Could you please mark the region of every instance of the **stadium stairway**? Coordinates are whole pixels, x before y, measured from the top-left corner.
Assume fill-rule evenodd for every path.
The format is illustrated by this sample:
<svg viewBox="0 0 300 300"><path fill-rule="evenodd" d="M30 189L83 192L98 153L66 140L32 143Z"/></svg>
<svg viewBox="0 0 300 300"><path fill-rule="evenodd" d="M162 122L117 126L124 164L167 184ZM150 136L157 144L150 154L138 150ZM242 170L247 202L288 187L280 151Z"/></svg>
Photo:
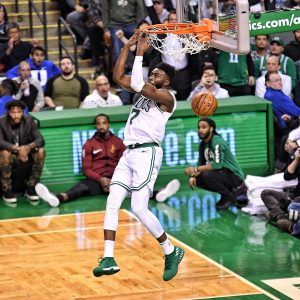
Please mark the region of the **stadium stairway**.
<svg viewBox="0 0 300 300"><path fill-rule="evenodd" d="M54 61L58 65L59 60L58 41L58 28L57 21L60 15L58 8L58 1L50 0L46 0L47 16L48 51L48 59ZM15 1L9 0L11 1L3 1L2 4L6 7L9 17L9 21L16 22L20 25L22 39L25 41L31 41L30 34L29 18L28 5L28 1L19 0L19 12L15 13ZM91 92L94 88L95 84L93 77L95 70L91 63L91 59L87 59L83 60L78 58L79 75L87 79L90 87ZM43 36L43 27L35 13L33 13L33 26L34 38L38 40L40 46L44 47ZM69 48L70 53L74 53L72 39L70 35L66 33L63 34L63 39L65 43ZM34 3L41 13L42 10L42 0L37 0ZM81 48L79 45L78 49L78 53L80 53Z"/></svg>

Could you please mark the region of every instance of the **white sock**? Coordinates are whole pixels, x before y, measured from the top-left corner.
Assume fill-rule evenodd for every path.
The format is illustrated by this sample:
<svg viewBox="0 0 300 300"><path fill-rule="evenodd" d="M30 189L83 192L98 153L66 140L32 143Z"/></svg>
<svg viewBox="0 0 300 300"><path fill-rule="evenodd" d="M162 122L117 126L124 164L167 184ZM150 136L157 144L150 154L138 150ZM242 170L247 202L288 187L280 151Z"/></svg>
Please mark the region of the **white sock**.
<svg viewBox="0 0 300 300"><path fill-rule="evenodd" d="M114 257L114 247L115 241L109 240L105 240L104 243L104 253L103 257Z"/></svg>
<svg viewBox="0 0 300 300"><path fill-rule="evenodd" d="M164 242L160 243L161 246L165 255L169 255L170 254L174 251L174 247L171 243L169 239L167 238Z"/></svg>

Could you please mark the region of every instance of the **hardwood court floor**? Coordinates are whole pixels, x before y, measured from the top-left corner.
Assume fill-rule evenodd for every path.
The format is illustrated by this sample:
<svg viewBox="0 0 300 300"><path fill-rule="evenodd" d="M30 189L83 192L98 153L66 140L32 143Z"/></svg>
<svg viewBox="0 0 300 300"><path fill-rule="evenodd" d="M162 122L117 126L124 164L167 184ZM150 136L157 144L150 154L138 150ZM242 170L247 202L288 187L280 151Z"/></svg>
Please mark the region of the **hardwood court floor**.
<svg viewBox="0 0 300 300"><path fill-rule="evenodd" d="M268 294L259 288L186 245L171 237L175 244L179 244L185 249L186 254L180 266L179 274L172 280L166 283L162 279L162 274L164 262L161 250L157 243L139 222L125 210L120 210L119 227L115 252L116 258L121 270L118 274L96 278L92 276L92 270L103 250L102 231L104 212L80 213L50 217L39 217L5 220L0 221L0 263L2 267L0 275L0 299L150 299L207 299L213 297L229 297L251 295L265 295L263 299L269 299Z"/></svg>

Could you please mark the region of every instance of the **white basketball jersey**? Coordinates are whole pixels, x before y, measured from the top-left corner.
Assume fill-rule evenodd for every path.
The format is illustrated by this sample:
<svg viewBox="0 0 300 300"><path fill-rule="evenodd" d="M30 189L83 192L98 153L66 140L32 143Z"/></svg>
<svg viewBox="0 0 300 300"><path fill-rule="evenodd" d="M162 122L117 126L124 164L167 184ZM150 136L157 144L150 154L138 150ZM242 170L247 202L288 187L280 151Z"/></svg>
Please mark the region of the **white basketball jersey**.
<svg viewBox="0 0 300 300"><path fill-rule="evenodd" d="M132 108L128 119L126 125L124 133L124 141L123 141L126 146L131 144L140 143L155 142L160 145L164 137L165 131L165 127L168 120L171 116L175 110L177 105L176 98L174 94L170 92L174 100L174 107L171 113L163 111L159 108L158 103L143 96L141 96Z"/></svg>

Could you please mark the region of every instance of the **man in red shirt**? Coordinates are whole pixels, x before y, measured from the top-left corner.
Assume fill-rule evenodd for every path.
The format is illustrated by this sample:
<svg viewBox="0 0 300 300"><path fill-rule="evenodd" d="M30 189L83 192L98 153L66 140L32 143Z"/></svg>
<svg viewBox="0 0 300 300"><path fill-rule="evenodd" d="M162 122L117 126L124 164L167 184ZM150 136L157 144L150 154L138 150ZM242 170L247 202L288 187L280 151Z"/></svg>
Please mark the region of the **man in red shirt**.
<svg viewBox="0 0 300 300"><path fill-rule="evenodd" d="M126 148L121 139L116 136L109 131L110 124L109 123L109 117L105 114L100 114L95 117L95 122L96 132L93 137L88 140L84 145L82 151L82 171L86 178L82 180L66 192L55 195L49 192L46 186L40 183L36 185L36 191L40 198L48 202L50 206L56 207L62 203L85 196L96 195L103 193L108 193L110 181L116 166L123 152Z"/></svg>

